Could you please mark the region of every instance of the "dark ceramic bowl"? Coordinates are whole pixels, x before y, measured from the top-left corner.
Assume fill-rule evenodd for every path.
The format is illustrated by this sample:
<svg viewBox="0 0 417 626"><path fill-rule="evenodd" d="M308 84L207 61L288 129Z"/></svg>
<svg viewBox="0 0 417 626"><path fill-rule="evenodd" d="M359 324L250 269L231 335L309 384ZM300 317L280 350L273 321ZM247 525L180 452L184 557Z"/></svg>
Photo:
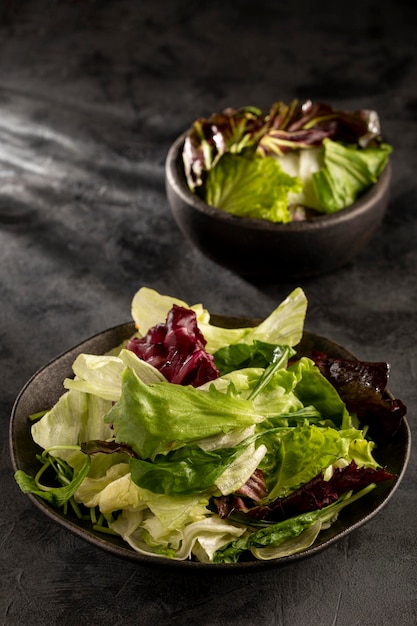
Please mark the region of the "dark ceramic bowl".
<svg viewBox="0 0 417 626"><path fill-rule="evenodd" d="M93 545L121 558L127 559L142 565L178 568L194 571L236 571L255 570L280 566L310 557L329 547L366 523L382 510L394 494L404 475L410 453L411 438L408 424L404 416L399 431L387 442L377 446L376 460L397 476L394 480L381 483L368 495L344 509L335 523L326 530L322 531L314 544L302 552L270 561L246 560L228 564L202 563L193 560L179 561L144 555L134 551L121 537L101 533L93 528L90 522L77 517L70 510L66 516L61 510L54 508L47 502L32 494L20 497L28 497L41 512L64 528ZM73 375L71 365L80 353L103 354L120 344L135 332L133 321L102 332L78 345L55 359L37 372L25 385L15 402L10 421L10 451L14 471L22 470L34 477L41 465L37 456L41 451L31 438L31 423L27 416L50 408L65 391L63 384L64 379ZM310 356L314 351L324 352L330 356L344 358L355 358L349 351L328 339L305 331L302 340L297 347L298 356ZM258 324L259 320L211 315L211 323L226 328L236 328L244 326Z"/></svg>
<svg viewBox="0 0 417 626"><path fill-rule="evenodd" d="M265 221L234 216L207 204L189 189L186 182L182 159L182 150L185 137L184 133L172 145L166 158L166 193L176 222L183 234L205 255L216 263L244 276L275 278L283 279L313 276L334 270L348 263L367 245L380 225L388 202L391 168L389 163L376 184L355 203L339 212L314 218L308 221L300 221L287 224L278 224Z"/></svg>

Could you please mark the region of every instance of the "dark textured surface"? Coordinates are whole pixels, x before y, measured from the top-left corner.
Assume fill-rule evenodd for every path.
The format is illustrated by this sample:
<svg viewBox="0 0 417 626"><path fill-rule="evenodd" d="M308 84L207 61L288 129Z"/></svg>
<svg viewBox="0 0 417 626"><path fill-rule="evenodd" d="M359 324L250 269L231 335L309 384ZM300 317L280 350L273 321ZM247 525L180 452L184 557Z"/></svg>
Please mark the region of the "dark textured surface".
<svg viewBox="0 0 417 626"><path fill-rule="evenodd" d="M388 506L368 524L319 555L300 563L251 575L195 575L151 570L106 554L60 528L39 512L14 484L7 441L8 423L13 401L28 378L51 358L98 331L130 319L130 297L144 284L223 314L265 315L294 287L301 283L310 301L306 327L339 343L363 358L391 362L390 389L408 404L410 429L415 432L417 361L415 343L417 332L417 195L416 178L417 60L415 41L417 10L413 3L364 1L347 4L326 1L287 3L271 1L223 3L164 0L149 3L120 0L69 2L4 0L0 5L0 366L1 449L0 622L9 625L209 624L353 626L413 625L417 619L416 515L417 487L414 447L406 476ZM348 266L335 273L299 283L246 281L214 265L184 241L170 214L164 191L164 161L170 144L195 118L230 105L256 104L265 108L275 100L295 97L331 100L337 107L378 109L386 137L394 146L391 200L384 221L371 245Z"/></svg>

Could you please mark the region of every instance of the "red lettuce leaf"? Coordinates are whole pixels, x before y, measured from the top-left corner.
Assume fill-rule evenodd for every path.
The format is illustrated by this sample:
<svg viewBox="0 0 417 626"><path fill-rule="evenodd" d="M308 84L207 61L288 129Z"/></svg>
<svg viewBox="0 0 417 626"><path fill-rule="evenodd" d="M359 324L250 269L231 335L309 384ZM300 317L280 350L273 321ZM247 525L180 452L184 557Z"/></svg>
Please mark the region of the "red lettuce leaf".
<svg viewBox="0 0 417 626"><path fill-rule="evenodd" d="M321 146L324 139L329 138L349 144L356 144L360 147L376 145L382 141L379 118L376 112L371 110L361 110L350 112L335 109L329 104L307 101L302 104L294 100L288 105L280 101L273 104L269 111L265 113L254 107L228 108L209 117L196 120L185 136L183 151L184 170L189 188L193 190L203 185L205 172L215 167L221 156L227 152L238 154L249 149L265 156L275 154L281 155L288 151L315 146Z"/></svg>
<svg viewBox="0 0 417 626"><path fill-rule="evenodd" d="M344 359L331 358L321 353L314 353L312 357L315 363L322 373L331 383L335 387L350 413L354 413L362 424L368 426L368 436L378 444L386 443L392 438L401 426L403 416L406 414L406 407L400 399L392 399L385 393L389 375L390 365L384 362L368 362Z"/></svg>
<svg viewBox="0 0 417 626"><path fill-rule="evenodd" d="M346 492L361 489L371 484L393 479L395 475L387 472L385 468L377 468L358 467L353 460L348 466L335 470L330 480L325 480L321 473L289 495L275 500L268 505L252 506L241 497L234 495L213 499L220 517L227 517L233 512L245 514L254 520L277 522L305 513L324 508L336 501Z"/></svg>
<svg viewBox="0 0 417 626"><path fill-rule="evenodd" d="M277 499L267 506L256 507L248 511L248 515L253 518L277 522L297 515L326 507L336 501L345 493L363 488L370 484L393 479L394 475L387 472L384 468L376 469L364 467L359 468L353 460L348 466L335 470L332 477L328 480L324 480L323 474L320 474L294 492L285 497Z"/></svg>

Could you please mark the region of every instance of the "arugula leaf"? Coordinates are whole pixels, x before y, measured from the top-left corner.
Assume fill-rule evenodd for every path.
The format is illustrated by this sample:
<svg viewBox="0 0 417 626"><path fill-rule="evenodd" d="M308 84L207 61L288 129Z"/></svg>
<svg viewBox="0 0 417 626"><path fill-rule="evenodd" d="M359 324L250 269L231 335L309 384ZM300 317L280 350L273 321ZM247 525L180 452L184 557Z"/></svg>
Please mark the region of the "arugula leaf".
<svg viewBox="0 0 417 626"><path fill-rule="evenodd" d="M222 548L216 551L213 558L213 562L218 563L236 563L244 551L268 547L278 547L300 535L305 530L312 527L319 520L323 523L334 520L342 509L365 495L376 486L372 484L352 496L350 492L340 498L334 503L320 510L304 513L294 517L272 525L266 526L254 532L246 534Z"/></svg>
<svg viewBox="0 0 417 626"><path fill-rule="evenodd" d="M28 475L22 470L17 470L14 476L16 481L23 493L31 493L49 502L52 506L59 507L63 506L75 493L87 475L90 467L91 461L90 457L86 456L84 464L79 471L74 473L74 477L70 483L61 487L49 487L40 485L36 479Z"/></svg>

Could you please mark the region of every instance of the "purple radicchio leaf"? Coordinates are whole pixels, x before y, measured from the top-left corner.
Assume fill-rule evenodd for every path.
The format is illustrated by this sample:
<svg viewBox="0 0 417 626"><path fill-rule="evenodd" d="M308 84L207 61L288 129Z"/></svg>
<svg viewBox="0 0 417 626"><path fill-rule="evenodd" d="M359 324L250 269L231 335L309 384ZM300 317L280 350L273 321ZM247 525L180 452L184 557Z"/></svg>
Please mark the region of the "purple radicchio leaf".
<svg viewBox="0 0 417 626"><path fill-rule="evenodd" d="M254 503L260 503L267 494L266 484L263 471L258 467L245 484L234 494L226 496L214 497L213 502L216 507L218 515L225 520L233 511L247 511L248 507L252 507Z"/></svg>
<svg viewBox="0 0 417 626"><path fill-rule="evenodd" d="M221 156L227 152L237 154L249 149L261 156L282 155L288 151L322 145L324 139L329 138L349 144L356 144L360 147L376 145L382 141L379 117L375 110L361 110L350 112L335 109L329 104L307 101L301 104L296 99L288 105L280 101L274 103L267 113L255 107L228 108L207 118L198 118L186 134L182 155L185 175L189 187L193 192L204 183L205 172L214 168Z"/></svg>
<svg viewBox="0 0 417 626"><path fill-rule="evenodd" d="M335 109L327 104L308 101L301 105L295 100L288 106L281 102L275 103L266 119L267 130L260 140L257 149L258 153L265 156L273 154L282 155L288 151L322 145L324 139L328 138L348 144L357 144L361 147L379 143L381 136L379 117L375 111L365 110L350 112Z"/></svg>
<svg viewBox="0 0 417 626"><path fill-rule="evenodd" d="M220 113L213 114L209 119L201 118L196 120L186 136L183 149L183 157L184 169L188 185L191 190L202 185L204 172L213 168L221 156L227 152L239 152L255 143L258 133L263 131L264 119L259 109L252 107L245 107L237 109L229 108Z"/></svg>
<svg viewBox="0 0 417 626"><path fill-rule="evenodd" d="M132 351L140 358L149 363L161 372L169 382L197 387L218 377L219 373L215 365L213 356L205 351L206 341L197 325L196 316L194 311L174 304L168 314L165 322L150 328L143 338L133 338L127 342L127 349Z"/></svg>

